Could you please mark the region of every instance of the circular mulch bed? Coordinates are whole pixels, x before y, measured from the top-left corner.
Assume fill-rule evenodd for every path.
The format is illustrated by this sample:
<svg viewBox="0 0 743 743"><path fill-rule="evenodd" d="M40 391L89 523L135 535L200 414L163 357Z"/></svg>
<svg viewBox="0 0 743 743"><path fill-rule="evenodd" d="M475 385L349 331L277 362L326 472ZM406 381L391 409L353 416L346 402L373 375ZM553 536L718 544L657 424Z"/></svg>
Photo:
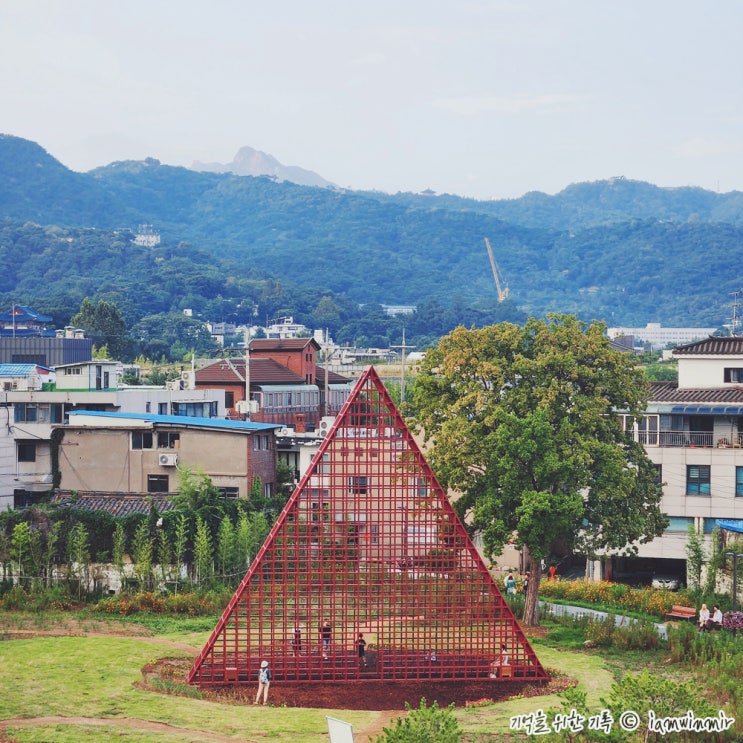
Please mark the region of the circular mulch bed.
<svg viewBox="0 0 743 743"><path fill-rule="evenodd" d="M406 703L415 708L419 706L422 697L430 704L435 700L441 708L452 703L456 706L505 700L514 696L531 697L554 693L573 685L574 681L557 675L550 682L522 681L454 681L440 682L365 681L302 683L271 683L269 703L276 706L335 709L378 710L403 710ZM187 693L183 686L192 661L181 658L162 658L147 665L143 670L143 687L157 691L173 693ZM249 686L243 685L198 689L204 698L239 704L252 704L257 690L257 683Z"/></svg>

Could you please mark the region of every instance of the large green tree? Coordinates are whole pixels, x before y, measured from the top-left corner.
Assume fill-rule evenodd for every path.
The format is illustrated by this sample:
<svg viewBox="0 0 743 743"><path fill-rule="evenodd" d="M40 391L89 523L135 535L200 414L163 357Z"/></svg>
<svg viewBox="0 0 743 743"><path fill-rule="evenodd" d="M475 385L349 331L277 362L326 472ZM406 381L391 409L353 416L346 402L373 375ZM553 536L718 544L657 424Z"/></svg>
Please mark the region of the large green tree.
<svg viewBox="0 0 743 743"><path fill-rule="evenodd" d="M659 508L661 493L655 481L656 470L640 445L624 432L618 410L640 417L647 397L647 383L630 356L612 349L600 322L588 325L569 315L550 315L545 319L530 319L522 326L505 323L471 331L461 327L441 339L437 348L427 353L415 386L414 407L419 422L431 443L430 460L443 485L461 492L455 507L473 528L481 531L488 556L499 555L505 543L513 540L527 552L532 577L528 589L524 620L529 624L538 624L538 599L541 565L557 547L591 556L611 552L632 554L638 544L661 534L667 522Z"/></svg>
<svg viewBox="0 0 743 743"><path fill-rule="evenodd" d="M71 325L84 329L87 336L93 340L94 345L98 348L107 347L112 358L117 360L127 358L130 344L126 324L116 304L101 299L95 305L87 296L81 303L80 311L70 319Z"/></svg>

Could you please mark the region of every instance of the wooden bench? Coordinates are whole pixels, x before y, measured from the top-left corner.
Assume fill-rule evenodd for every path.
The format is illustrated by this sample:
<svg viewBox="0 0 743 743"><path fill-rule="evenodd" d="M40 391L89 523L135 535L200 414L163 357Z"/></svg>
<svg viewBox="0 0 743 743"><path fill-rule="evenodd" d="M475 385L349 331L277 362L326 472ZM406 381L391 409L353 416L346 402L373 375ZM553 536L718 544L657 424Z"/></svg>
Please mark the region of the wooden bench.
<svg viewBox="0 0 743 743"><path fill-rule="evenodd" d="M666 612L665 616L668 618L682 619L687 620L695 620L697 612L695 608L686 606L674 605L670 612Z"/></svg>

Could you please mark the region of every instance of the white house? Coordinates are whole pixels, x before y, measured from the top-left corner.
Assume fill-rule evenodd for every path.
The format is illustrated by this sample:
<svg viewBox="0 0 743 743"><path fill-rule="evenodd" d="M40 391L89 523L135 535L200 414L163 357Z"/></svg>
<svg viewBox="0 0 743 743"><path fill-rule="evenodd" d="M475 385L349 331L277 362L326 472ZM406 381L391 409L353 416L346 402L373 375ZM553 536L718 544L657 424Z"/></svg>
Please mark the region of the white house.
<svg viewBox="0 0 743 743"><path fill-rule="evenodd" d="M743 337L709 337L703 340L676 347L672 355L678 360L679 382L653 382L645 418L640 421L624 419L657 467L659 481L663 483L662 509L671 521L664 534L647 544L639 545L639 561L615 560L602 564L603 577L617 577L617 573L644 570L675 574L686 578L686 548L689 523L703 534L708 548L717 520L743 520Z"/></svg>

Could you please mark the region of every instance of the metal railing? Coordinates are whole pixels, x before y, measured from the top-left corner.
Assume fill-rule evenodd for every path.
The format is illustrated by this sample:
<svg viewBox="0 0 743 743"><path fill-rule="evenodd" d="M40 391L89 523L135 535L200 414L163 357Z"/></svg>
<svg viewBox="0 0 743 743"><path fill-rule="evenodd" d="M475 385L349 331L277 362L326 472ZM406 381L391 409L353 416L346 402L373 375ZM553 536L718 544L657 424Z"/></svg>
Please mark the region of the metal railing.
<svg viewBox="0 0 743 743"><path fill-rule="evenodd" d="M725 439L715 439L715 435L711 432L675 431L638 431L638 437L639 443L649 446L672 447L687 447L710 448L717 446L724 447L727 441L727 446L741 447L741 437L737 436L731 440Z"/></svg>

